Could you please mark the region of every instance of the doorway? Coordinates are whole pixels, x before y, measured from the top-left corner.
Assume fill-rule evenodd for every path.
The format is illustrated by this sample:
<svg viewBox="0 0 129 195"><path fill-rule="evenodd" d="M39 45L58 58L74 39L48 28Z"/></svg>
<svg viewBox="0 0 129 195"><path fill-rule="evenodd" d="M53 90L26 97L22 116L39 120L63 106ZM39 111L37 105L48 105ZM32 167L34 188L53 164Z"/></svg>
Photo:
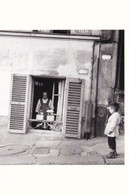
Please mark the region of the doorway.
<svg viewBox="0 0 129 195"><path fill-rule="evenodd" d="M37 126L38 122L36 119L36 115L37 115L36 111L36 107L39 100L43 98L42 97L43 92L47 92L48 96L48 100L51 100L53 107L53 120L52 122L48 122L47 128L45 130L56 130L61 131L62 127L62 119L64 96L64 89L65 79L59 78L48 78L44 77L32 76L32 86L31 103L31 107L29 121L31 121L30 123L30 127L36 129L40 129L42 130L44 129L43 126L39 125L39 128Z"/></svg>

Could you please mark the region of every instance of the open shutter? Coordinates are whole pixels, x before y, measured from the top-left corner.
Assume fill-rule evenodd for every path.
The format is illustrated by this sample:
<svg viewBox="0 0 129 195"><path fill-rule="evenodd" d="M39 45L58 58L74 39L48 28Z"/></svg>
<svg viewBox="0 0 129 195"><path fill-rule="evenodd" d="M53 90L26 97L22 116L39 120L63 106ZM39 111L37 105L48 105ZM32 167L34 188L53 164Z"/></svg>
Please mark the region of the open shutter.
<svg viewBox="0 0 129 195"><path fill-rule="evenodd" d="M83 90L83 81L80 79L72 79L70 78L66 80L66 95L65 99L66 99L65 115L65 119L64 123L65 127L65 136L68 137L81 138L81 131L82 113L82 108Z"/></svg>
<svg viewBox="0 0 129 195"><path fill-rule="evenodd" d="M25 133L27 129L27 107L28 89L29 78L30 77L21 75L13 74L11 79L12 81L11 90L10 107L10 111L9 116L10 114L9 121L9 131L13 133Z"/></svg>

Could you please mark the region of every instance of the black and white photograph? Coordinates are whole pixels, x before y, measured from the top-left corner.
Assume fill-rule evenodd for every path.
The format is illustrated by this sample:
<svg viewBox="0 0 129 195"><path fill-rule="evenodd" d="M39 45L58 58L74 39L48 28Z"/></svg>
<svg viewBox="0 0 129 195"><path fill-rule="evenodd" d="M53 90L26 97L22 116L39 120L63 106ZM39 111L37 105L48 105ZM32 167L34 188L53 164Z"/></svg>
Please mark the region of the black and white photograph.
<svg viewBox="0 0 129 195"><path fill-rule="evenodd" d="M11 165L106 165L120 165L124 164L124 30L91 30L82 29L78 30L33 30L29 31L17 30L0 30L0 89L1 93L0 100L0 134L1 138L0 145L0 164Z"/></svg>
<svg viewBox="0 0 129 195"><path fill-rule="evenodd" d="M102 0L26 0L1 0L0 3L0 195L67 195L115 195L128 194L128 182L129 160L128 150L129 128L128 124L129 108L129 94L128 89L129 77L129 29L128 25L129 11L129 0L110 0L106 1Z"/></svg>

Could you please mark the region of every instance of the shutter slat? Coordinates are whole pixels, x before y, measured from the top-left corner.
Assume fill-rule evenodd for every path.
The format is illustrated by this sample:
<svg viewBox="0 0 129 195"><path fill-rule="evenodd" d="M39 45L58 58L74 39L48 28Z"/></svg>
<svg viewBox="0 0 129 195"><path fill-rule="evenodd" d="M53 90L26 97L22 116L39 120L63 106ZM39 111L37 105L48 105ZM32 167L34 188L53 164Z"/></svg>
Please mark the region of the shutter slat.
<svg viewBox="0 0 129 195"><path fill-rule="evenodd" d="M70 116L71 120L73 118L74 119L79 118L79 113L78 115L74 115L72 112L71 114L67 115L67 119L69 119Z"/></svg>
<svg viewBox="0 0 129 195"><path fill-rule="evenodd" d="M75 111L76 110L71 109L70 111L70 108L67 112L67 115L78 116L79 114L79 109Z"/></svg>
<svg viewBox="0 0 129 195"><path fill-rule="evenodd" d="M81 104L79 103L75 103L77 104L71 103L68 102L68 106L79 106Z"/></svg>
<svg viewBox="0 0 129 195"><path fill-rule="evenodd" d="M75 129L78 130L78 125L77 124L75 125L71 124L73 125L66 125L66 128L69 129L73 130L74 132Z"/></svg>
<svg viewBox="0 0 129 195"><path fill-rule="evenodd" d="M75 94L71 94L71 92L68 96L68 98L74 100L74 99L77 100L75 99L79 100L80 98L80 94L79 96L75 96Z"/></svg>
<svg viewBox="0 0 129 195"><path fill-rule="evenodd" d="M78 131L71 131L70 128L68 131L65 132L68 133L70 136L71 138L71 134L72 134L76 135Z"/></svg>
<svg viewBox="0 0 129 195"><path fill-rule="evenodd" d="M76 133L74 132L78 133L78 128L74 128L73 126L73 128L67 127L67 128L66 132L69 133L69 131L72 132Z"/></svg>
<svg viewBox="0 0 129 195"><path fill-rule="evenodd" d="M78 118L74 118L71 117L67 118L67 122L72 123L70 124L74 123L72 124L76 123L77 124L78 119L79 121L79 116Z"/></svg>
<svg viewBox="0 0 129 195"><path fill-rule="evenodd" d="M12 116L10 120L11 121L12 120L13 122L13 120L17 121L21 121L23 118L24 120L24 116L18 116L20 117ZM24 121L22 121L22 122L23 122Z"/></svg>
<svg viewBox="0 0 129 195"><path fill-rule="evenodd" d="M78 133L78 129L74 130L74 127L73 129L67 128L66 133L70 134L68 133L73 134L71 133L76 134Z"/></svg>
<svg viewBox="0 0 129 195"><path fill-rule="evenodd" d="M69 119L74 120L79 119L79 114L78 116L76 115L70 114L72 115L67 115L67 120L71 120Z"/></svg>

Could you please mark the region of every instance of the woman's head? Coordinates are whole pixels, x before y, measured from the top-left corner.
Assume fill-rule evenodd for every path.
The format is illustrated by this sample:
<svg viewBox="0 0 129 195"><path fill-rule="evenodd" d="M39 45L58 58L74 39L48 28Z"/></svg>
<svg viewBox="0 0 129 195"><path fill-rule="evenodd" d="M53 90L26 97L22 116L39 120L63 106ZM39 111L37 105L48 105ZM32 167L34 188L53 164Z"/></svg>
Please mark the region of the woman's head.
<svg viewBox="0 0 129 195"><path fill-rule="evenodd" d="M48 97L48 95L46 91L45 90L42 94L43 99L47 99Z"/></svg>

